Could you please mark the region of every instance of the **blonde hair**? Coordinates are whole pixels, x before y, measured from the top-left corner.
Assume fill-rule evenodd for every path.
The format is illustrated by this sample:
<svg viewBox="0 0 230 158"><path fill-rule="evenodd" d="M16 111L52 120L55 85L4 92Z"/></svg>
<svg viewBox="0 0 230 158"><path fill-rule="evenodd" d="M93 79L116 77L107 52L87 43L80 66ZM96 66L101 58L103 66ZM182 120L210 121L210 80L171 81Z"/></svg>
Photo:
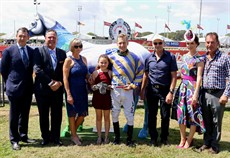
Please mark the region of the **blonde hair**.
<svg viewBox="0 0 230 158"><path fill-rule="evenodd" d="M71 52L73 52L75 48L74 47L75 44L79 44L82 45L82 41L80 39L74 38L74 39L70 41L69 48Z"/></svg>
<svg viewBox="0 0 230 158"><path fill-rule="evenodd" d="M125 33L122 33L118 34L117 38L117 42L119 38L125 38L126 40L127 41L128 41L128 37Z"/></svg>

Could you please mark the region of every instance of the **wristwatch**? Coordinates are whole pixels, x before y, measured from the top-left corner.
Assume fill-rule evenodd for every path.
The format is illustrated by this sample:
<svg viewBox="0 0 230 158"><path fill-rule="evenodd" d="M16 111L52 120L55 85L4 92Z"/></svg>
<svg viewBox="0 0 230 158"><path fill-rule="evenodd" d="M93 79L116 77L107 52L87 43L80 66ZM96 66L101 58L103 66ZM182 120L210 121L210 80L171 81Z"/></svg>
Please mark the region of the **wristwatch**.
<svg viewBox="0 0 230 158"><path fill-rule="evenodd" d="M174 94L174 89L170 89L169 92L172 94Z"/></svg>

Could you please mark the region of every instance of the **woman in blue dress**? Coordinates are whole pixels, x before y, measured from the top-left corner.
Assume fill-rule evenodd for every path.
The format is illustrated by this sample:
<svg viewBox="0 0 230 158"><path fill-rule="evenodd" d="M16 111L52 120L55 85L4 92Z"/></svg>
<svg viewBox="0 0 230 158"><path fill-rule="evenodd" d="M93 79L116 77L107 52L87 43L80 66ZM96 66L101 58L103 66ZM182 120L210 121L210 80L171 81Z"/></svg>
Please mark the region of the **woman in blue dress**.
<svg viewBox="0 0 230 158"><path fill-rule="evenodd" d="M80 51L81 52L83 47L82 42L78 39L74 38L70 43L70 47L71 55L67 57L64 63L63 70L63 77L65 90L66 94L66 98L67 114L69 118L69 123L71 134L71 140L74 144L79 145L81 145L81 142L76 132L77 132L77 128L81 125L84 119L84 117L88 115L88 98L87 85L88 71L87 66L87 62L86 58L80 55Z"/></svg>

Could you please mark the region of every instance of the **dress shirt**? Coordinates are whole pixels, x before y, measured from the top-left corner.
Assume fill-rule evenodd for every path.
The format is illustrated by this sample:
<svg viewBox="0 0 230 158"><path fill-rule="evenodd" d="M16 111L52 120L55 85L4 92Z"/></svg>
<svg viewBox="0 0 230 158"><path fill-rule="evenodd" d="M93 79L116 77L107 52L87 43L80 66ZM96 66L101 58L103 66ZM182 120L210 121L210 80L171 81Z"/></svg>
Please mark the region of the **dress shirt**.
<svg viewBox="0 0 230 158"><path fill-rule="evenodd" d="M230 82L227 82L227 79L230 79L230 56L223 54L221 51L217 50L215 55L213 59L209 60L207 57L207 55L205 55L205 65L203 77L203 87L206 89L225 89L224 94L225 95L229 97L230 97Z"/></svg>

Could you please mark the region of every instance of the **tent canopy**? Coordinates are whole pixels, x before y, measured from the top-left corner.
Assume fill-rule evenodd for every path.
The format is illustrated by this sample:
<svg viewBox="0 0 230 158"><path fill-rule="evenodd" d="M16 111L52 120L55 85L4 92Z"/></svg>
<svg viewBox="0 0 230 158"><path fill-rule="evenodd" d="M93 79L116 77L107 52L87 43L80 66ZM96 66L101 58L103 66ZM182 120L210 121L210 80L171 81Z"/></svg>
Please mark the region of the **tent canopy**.
<svg viewBox="0 0 230 158"><path fill-rule="evenodd" d="M146 39L148 40L146 41L152 41L155 35L156 34L151 34L146 36L140 37ZM163 37L164 39L164 41L174 41L161 35L157 35Z"/></svg>

